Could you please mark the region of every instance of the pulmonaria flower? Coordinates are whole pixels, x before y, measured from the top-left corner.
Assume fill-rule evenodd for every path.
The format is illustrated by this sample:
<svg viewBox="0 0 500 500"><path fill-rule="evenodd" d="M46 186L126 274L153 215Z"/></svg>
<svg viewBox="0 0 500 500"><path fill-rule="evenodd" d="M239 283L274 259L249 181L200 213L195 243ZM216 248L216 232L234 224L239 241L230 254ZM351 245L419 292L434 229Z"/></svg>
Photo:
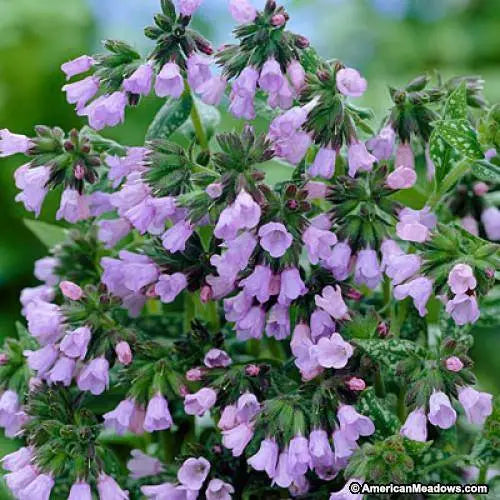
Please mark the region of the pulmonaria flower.
<svg viewBox="0 0 500 500"><path fill-rule="evenodd" d="M394 288L394 297L399 301L404 299L409 296L413 299L414 304L418 311L421 317L424 317L427 313L426 305L433 291L433 282L428 278L422 277L418 277L404 284L399 285Z"/></svg>
<svg viewBox="0 0 500 500"><path fill-rule="evenodd" d="M340 320L349 318L348 309L342 297L341 290L339 284L335 287L328 285L322 289L322 295L315 295L315 302L316 306L325 311L334 319Z"/></svg>
<svg viewBox="0 0 500 500"><path fill-rule="evenodd" d="M89 125L96 130L101 130L107 126L113 127L124 121L125 117L125 108L128 102L126 93L119 91L117 91L109 95L104 95L99 97L83 108L77 111L79 116L88 116Z"/></svg>
<svg viewBox="0 0 500 500"><path fill-rule="evenodd" d="M375 289L379 284L382 278L382 273L379 264L376 251L369 249L365 249L358 252L355 268L355 284L364 284L371 289Z"/></svg>
<svg viewBox="0 0 500 500"><path fill-rule="evenodd" d="M103 472L101 472L98 478L97 485L97 489L101 500L129 500L129 495L128 491L123 491L120 487L112 477L107 475Z"/></svg>
<svg viewBox="0 0 500 500"><path fill-rule="evenodd" d="M474 323L479 319L480 313L476 297L473 295L461 294L457 294L453 299L448 301L446 305L446 312L451 315L457 325L461 326L470 323Z"/></svg>
<svg viewBox="0 0 500 500"><path fill-rule="evenodd" d="M343 281L349 276L350 270L352 250L347 242L338 242L333 248L331 254L324 262L324 266L331 271L335 279L339 281Z"/></svg>
<svg viewBox="0 0 500 500"><path fill-rule="evenodd" d="M293 480L292 476L288 473L288 450L286 447L279 455L278 462L275 474L273 478L273 484L276 484L282 488L288 488L292 484Z"/></svg>
<svg viewBox="0 0 500 500"><path fill-rule="evenodd" d="M67 500L92 500L91 488L89 484L81 481L76 481L72 486Z"/></svg>
<svg viewBox="0 0 500 500"><path fill-rule="evenodd" d="M482 425L492 412L492 395L484 392L477 391L471 387L464 387L458 389L458 398L465 411L468 420L471 424Z"/></svg>
<svg viewBox="0 0 500 500"><path fill-rule="evenodd" d="M48 383L61 383L65 386L68 387L71 383L75 368L76 363L74 359L64 356L60 356L52 368L48 373L47 378Z"/></svg>
<svg viewBox="0 0 500 500"><path fill-rule="evenodd" d="M353 406L347 405L341 405L337 412L337 417L340 425L340 429L347 437L349 439L356 442L360 436L369 436L375 432L375 427L371 419L358 413Z"/></svg>
<svg viewBox="0 0 500 500"><path fill-rule="evenodd" d="M67 84L61 88L66 94L67 103L76 104L76 109L79 110L83 109L89 100L93 98L99 89L100 82L99 79L93 76L89 76L89 77L71 84Z"/></svg>
<svg viewBox="0 0 500 500"><path fill-rule="evenodd" d="M130 399L122 400L115 409L103 415L105 428L113 429L117 434L121 435L130 430L134 415L138 410L134 401Z"/></svg>
<svg viewBox="0 0 500 500"><path fill-rule="evenodd" d="M31 140L25 135L11 133L8 129L0 129L0 157L5 157L19 153L26 154L32 144Z"/></svg>
<svg viewBox="0 0 500 500"><path fill-rule="evenodd" d="M28 329L31 335L37 339L42 346L52 343L58 340L62 334L62 323L63 319L60 307L56 305L37 300L30 303L26 309L26 317L28 324Z"/></svg>
<svg viewBox="0 0 500 500"><path fill-rule="evenodd" d="M316 429L309 434L309 452L311 459L311 464L312 468L316 469L316 472L332 467L334 463L334 455L330 445L327 432L321 429Z"/></svg>
<svg viewBox="0 0 500 500"><path fill-rule="evenodd" d="M219 479L212 479L208 484L205 494L207 500L231 500L232 495L235 491L232 485L223 481Z"/></svg>
<svg viewBox="0 0 500 500"><path fill-rule="evenodd" d="M45 285L40 285L36 287L31 287L25 288L21 291L20 298L20 302L23 307L21 313L24 317L26 314L26 309L29 304L38 300L44 302L51 302L55 297L55 291L53 287Z"/></svg>
<svg viewBox="0 0 500 500"><path fill-rule="evenodd" d="M359 141L354 141L350 143L348 150L348 159L349 171L348 169L349 176L354 177L359 170L364 171L371 171L374 163L377 161L377 158L369 153L366 148L365 144Z"/></svg>
<svg viewBox="0 0 500 500"><path fill-rule="evenodd" d="M464 366L463 362L459 358L455 356L451 356L445 360L445 366L447 370L454 372L458 372L462 370Z"/></svg>
<svg viewBox="0 0 500 500"><path fill-rule="evenodd" d="M456 264L449 273L448 278L448 284L451 290L455 294L464 294L470 290L474 290L477 285L477 281L474 276L472 268L466 264Z"/></svg>
<svg viewBox="0 0 500 500"><path fill-rule="evenodd" d="M443 429L447 429L454 425L456 418L456 411L452 408L451 403L447 395L439 391L434 391L429 400L429 407L428 418L430 423Z"/></svg>
<svg viewBox="0 0 500 500"><path fill-rule="evenodd" d="M395 141L395 133L393 128L389 125L381 130L377 136L367 141L367 147L370 152L376 157L378 161L381 161L390 159L393 153Z"/></svg>
<svg viewBox="0 0 500 500"><path fill-rule="evenodd" d="M87 219L90 215L88 202L85 196L80 194L75 189L65 189L63 192L59 209L56 214L56 220L63 219L73 224L79 221Z"/></svg>
<svg viewBox="0 0 500 500"><path fill-rule="evenodd" d="M228 430L232 429L237 426L236 416L237 410L236 405L229 405L223 408L217 427L222 430Z"/></svg>
<svg viewBox="0 0 500 500"><path fill-rule="evenodd" d="M87 71L95 64L95 60L91 57L86 55L83 55L75 59L67 62L61 65L61 69L65 74L68 80L74 76L83 73Z"/></svg>
<svg viewBox="0 0 500 500"><path fill-rule="evenodd" d="M232 361L228 354L222 350L213 348L209 350L206 354L204 358L204 364L209 368L224 368L230 365Z"/></svg>
<svg viewBox="0 0 500 500"><path fill-rule="evenodd" d="M253 338L259 339L261 338L265 327L266 313L264 309L259 306L255 306L250 308L246 314L242 318L238 320L235 327L238 340L243 341Z"/></svg>
<svg viewBox="0 0 500 500"><path fill-rule="evenodd" d="M363 493L356 494L351 492L350 485L355 482L361 485L365 482L362 479L352 478L351 477L340 491L332 493L329 498L329 500L363 500Z"/></svg>
<svg viewBox="0 0 500 500"><path fill-rule="evenodd" d="M118 218L116 219L104 219L97 222L98 230L98 240L105 244L103 245L108 249L112 248L120 241L129 234L132 228L131 224L125 218Z"/></svg>
<svg viewBox="0 0 500 500"><path fill-rule="evenodd" d="M106 163L109 167L108 178L113 181L113 186L114 188L118 187L124 178L135 172L143 172L146 168L144 164L148 150L142 147L129 147L125 156L111 155L106 155L105 159ZM113 210L113 195L106 193L95 192L89 196L94 196L98 193L101 198L104 195L105 200L109 200L110 202L107 207L107 211ZM142 184L137 182L140 188L146 187ZM143 199L143 195L137 201L137 203ZM149 193L145 190L144 196ZM101 215L99 213L91 215Z"/></svg>
<svg viewBox="0 0 500 500"><path fill-rule="evenodd" d="M216 106L218 106L224 94L227 84L226 79L222 76L214 76L198 86L197 91L200 95L201 100L206 104Z"/></svg>
<svg viewBox="0 0 500 500"><path fill-rule="evenodd" d="M254 469L258 471L265 471L270 479L275 476L279 452L279 448L276 442L273 438L267 438L261 441L259 450L256 454L247 459L247 463Z"/></svg>
<svg viewBox="0 0 500 500"><path fill-rule="evenodd" d="M178 0L178 8L180 13L184 16L192 16L193 13L198 9L201 4L203 0Z"/></svg>
<svg viewBox="0 0 500 500"><path fill-rule="evenodd" d="M287 74L294 89L298 92L300 92L304 86L306 77L305 71L303 67L298 60L294 60L289 63L287 70Z"/></svg>
<svg viewBox="0 0 500 500"><path fill-rule="evenodd" d="M0 459L3 469L10 471L16 471L21 469L30 464L33 457L33 449L30 447L23 447L15 451L6 455Z"/></svg>
<svg viewBox="0 0 500 500"><path fill-rule="evenodd" d="M272 257L277 258L282 257L286 252L293 242L293 238L282 223L272 222L266 224L259 229L260 244Z"/></svg>
<svg viewBox="0 0 500 500"><path fill-rule="evenodd" d="M211 467L209 462L203 456L198 458L188 458L179 469L177 475L179 481L184 485L191 490L196 491L200 490L207 477Z"/></svg>
<svg viewBox="0 0 500 500"><path fill-rule="evenodd" d="M387 179L387 183L388 187L395 190L402 189L408 189L414 186L417 180L417 176L415 170L411 168L403 166L399 166L392 173L388 175Z"/></svg>
<svg viewBox="0 0 500 500"><path fill-rule="evenodd" d="M184 403L184 409L187 415L192 415L202 416L215 404L217 395L213 389L209 388L202 388L197 392L193 394L189 394L185 396Z"/></svg>
<svg viewBox="0 0 500 500"><path fill-rule="evenodd" d="M408 208L404 208L399 214L399 221L396 226L396 232L399 238L403 240L421 243L428 239L430 230L435 228L437 220L435 215L431 213L429 207L426 207L421 210L415 210Z"/></svg>
<svg viewBox="0 0 500 500"><path fill-rule="evenodd" d="M293 477L298 477L304 475L308 470L311 460L309 452L309 444L307 439L299 434L290 440L288 452L288 472Z"/></svg>
<svg viewBox="0 0 500 500"><path fill-rule="evenodd" d="M260 411L261 407L255 395L248 392L239 397L236 406L236 411L235 416L237 424L244 423L249 423Z"/></svg>
<svg viewBox="0 0 500 500"><path fill-rule="evenodd" d="M226 320L235 322L243 319L249 311L252 306L253 301L251 296L244 292L240 292L239 294L223 301L224 308Z"/></svg>
<svg viewBox="0 0 500 500"><path fill-rule="evenodd" d="M500 240L500 210L496 207L489 207L482 212L481 216L481 220L484 226L485 231L488 238L493 241L497 241Z"/></svg>
<svg viewBox="0 0 500 500"><path fill-rule="evenodd" d="M144 453L138 449L133 449L131 452L131 458L127 463L127 468L131 474L130 477L135 480L151 476L156 476L165 470L160 460Z"/></svg>
<svg viewBox="0 0 500 500"><path fill-rule="evenodd" d="M417 254L406 254L402 253L400 254L392 254L386 258L386 263L387 263L385 271L387 275L391 279L394 286L399 285L419 272L423 260Z"/></svg>
<svg viewBox="0 0 500 500"><path fill-rule="evenodd" d="M329 338L325 337L320 338L317 344L314 348L314 353L318 361L319 365L325 368L332 368L339 369L345 367L349 359L353 353L353 348L349 343L344 341L340 334L334 333Z"/></svg>
<svg viewBox="0 0 500 500"><path fill-rule="evenodd" d="M357 70L350 68L345 68L338 71L336 75L336 80L337 88L340 92L346 96L359 97L363 95L367 88L367 81L360 74Z"/></svg>
<svg viewBox="0 0 500 500"><path fill-rule="evenodd" d="M168 403L161 393L157 393L149 402L147 406L145 419L144 422L143 427L145 431L150 432L167 429L172 426L173 422L168 406Z"/></svg>
<svg viewBox="0 0 500 500"><path fill-rule="evenodd" d="M314 342L323 337L330 337L335 331L335 324L332 319L330 315L326 312L320 309L315 309L311 315L310 319L310 323L311 337Z"/></svg>
<svg viewBox="0 0 500 500"><path fill-rule="evenodd" d="M278 303L271 307L266 325L266 333L268 337L273 337L277 340L282 340L286 338L290 335L290 314L289 307Z"/></svg>
<svg viewBox="0 0 500 500"><path fill-rule="evenodd" d="M38 376L45 374L52 366L57 358L59 353L59 349L53 344L47 344L47 345L35 351L27 350L23 351L23 354L27 359L28 366L33 370L38 372Z"/></svg>
<svg viewBox="0 0 500 500"><path fill-rule="evenodd" d="M232 451L233 458L241 456L244 450L252 438L254 433L252 424L242 423L233 428L222 432L222 444L228 449Z"/></svg>
<svg viewBox="0 0 500 500"><path fill-rule="evenodd" d="M50 494L54 485L54 481L51 475L47 474L39 474L37 477L22 489L16 492L16 495L19 500L49 500Z"/></svg>
<svg viewBox="0 0 500 500"><path fill-rule="evenodd" d="M102 394L109 386L109 363L104 357L100 357L94 359L83 368L78 377L78 386L81 391L89 391L94 395Z"/></svg>
<svg viewBox="0 0 500 500"><path fill-rule="evenodd" d="M39 216L43 202L48 191L46 185L50 176L50 168L43 166L30 168L29 163L20 167L15 171L14 175L16 187L22 191L15 196L15 201L23 203L26 210L34 212L37 217Z"/></svg>
<svg viewBox="0 0 500 500"><path fill-rule="evenodd" d="M141 65L128 77L123 81L123 88L128 92L134 94L146 96L150 93L152 84L153 76L153 68L151 64L147 63Z"/></svg>
<svg viewBox="0 0 500 500"><path fill-rule="evenodd" d="M281 276L280 290L278 298L278 303L282 305L289 305L300 296L304 295L308 290L301 278L299 270L294 267L289 267L282 271Z"/></svg>
<svg viewBox="0 0 500 500"><path fill-rule="evenodd" d="M395 162L395 168L405 167L414 170L415 168L415 160L413 151L409 142L403 142L398 145L396 153Z"/></svg>
<svg viewBox="0 0 500 500"><path fill-rule="evenodd" d="M18 396L16 392L9 389L4 392L0 397L0 427L9 427L14 419L16 414L19 410L20 405Z"/></svg>
<svg viewBox="0 0 500 500"><path fill-rule="evenodd" d="M400 434L412 440L417 441L425 442L427 439L427 420L424 409L420 407L412 411L407 417L405 422L400 431Z"/></svg>
<svg viewBox="0 0 500 500"><path fill-rule="evenodd" d="M257 265L252 273L246 278L240 281L240 285L248 297L256 297L258 301L262 304L266 303L272 294L276 294L276 290L273 289L273 283L275 279L271 270L268 266Z"/></svg>
<svg viewBox="0 0 500 500"><path fill-rule="evenodd" d="M191 236L193 232L193 226L189 221L181 220L169 229L163 234L162 239L163 247L172 253L178 252L182 252L185 250L186 242Z"/></svg>
<svg viewBox="0 0 500 500"><path fill-rule="evenodd" d="M154 289L155 294L159 296L161 301L165 303L170 303L174 301L178 294L182 292L187 286L187 281L186 276L182 273L175 273L171 275L166 275L164 274L160 275Z"/></svg>
<svg viewBox="0 0 500 500"><path fill-rule="evenodd" d="M34 466L30 464L23 467L19 469L4 476L5 481L8 487L15 496L19 492L26 486L30 484L38 475L37 471Z"/></svg>
<svg viewBox="0 0 500 500"><path fill-rule="evenodd" d="M266 61L263 66L260 75L258 83L259 83L260 88L270 93L276 93L280 90L284 83L285 79L281 71L280 65L275 59L271 58Z"/></svg>
<svg viewBox="0 0 500 500"><path fill-rule="evenodd" d="M230 96L230 106L229 108L235 117L240 118L244 118L248 120L253 120L255 117L254 100L259 74L253 67L246 67L240 74L234 82L232 88Z"/></svg>
<svg viewBox="0 0 500 500"><path fill-rule="evenodd" d="M312 177L321 177L329 180L333 176L335 169L336 151L332 149L322 147L318 152L312 165L309 167L308 172Z"/></svg>
<svg viewBox="0 0 500 500"><path fill-rule="evenodd" d="M253 5L247 0L230 0L229 5L229 10L231 15L235 21L241 24L246 24L254 21L257 15L257 11Z"/></svg>
<svg viewBox="0 0 500 500"><path fill-rule="evenodd" d="M197 92L200 86L210 79L212 77L210 67L212 63L212 58L204 55L193 52L188 58L186 63L187 67L188 83L193 90Z"/></svg>
<svg viewBox="0 0 500 500"><path fill-rule="evenodd" d="M34 276L39 280L45 282L46 285L52 286L56 285L59 281L59 277L55 273L57 266L58 268L59 263L58 259L53 257L45 257L36 261L35 260L34 272Z"/></svg>
<svg viewBox="0 0 500 500"><path fill-rule="evenodd" d="M176 63L170 62L164 65L156 77L155 86L155 92L158 97L165 97L169 96L173 98L179 98L184 91L184 83L182 75L181 75L179 66Z"/></svg>
<svg viewBox="0 0 500 500"><path fill-rule="evenodd" d="M337 238L335 234L330 231L318 228L312 224L303 232L302 239L306 247L309 259L312 264L317 264L320 260L327 261L332 255L332 248L337 242Z"/></svg>

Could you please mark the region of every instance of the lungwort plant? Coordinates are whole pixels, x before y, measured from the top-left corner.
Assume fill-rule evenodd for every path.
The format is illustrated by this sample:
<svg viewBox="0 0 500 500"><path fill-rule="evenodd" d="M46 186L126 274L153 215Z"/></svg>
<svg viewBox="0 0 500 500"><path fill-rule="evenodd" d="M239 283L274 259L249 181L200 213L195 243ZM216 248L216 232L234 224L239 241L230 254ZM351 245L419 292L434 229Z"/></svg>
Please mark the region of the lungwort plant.
<svg viewBox="0 0 500 500"><path fill-rule="evenodd" d="M485 103L480 78L463 76L446 81L422 75L400 88L389 87L392 106L380 120L355 103L369 85L359 72L337 60L320 58L304 36L287 31L288 12L272 0L259 12L246 0L230 0L229 9L237 22L233 43L216 50L190 23L201 0L164 1L145 35L154 41L154 50L144 56L123 41L105 40L103 53L63 63L66 98L89 123L76 131L37 125L31 137L0 130L0 156L24 154L28 161L16 171L17 200L38 217L48 190L62 192L57 218L72 224L68 229L28 220L28 225L49 248L49 255L35 263L35 276L43 283L20 293L26 323L18 323L18 337L7 339L0 357L0 425L24 447L2 459L6 483L16 498L34 500L205 499L357 499L363 496L348 489L353 482L491 483L499 456L500 408L476 385L470 353L475 324L499 324L500 217L498 187L500 183L500 106ZM119 144L99 132L134 117L134 107L152 92L165 101L138 147ZM234 130L220 130L220 109L241 119Z"/></svg>

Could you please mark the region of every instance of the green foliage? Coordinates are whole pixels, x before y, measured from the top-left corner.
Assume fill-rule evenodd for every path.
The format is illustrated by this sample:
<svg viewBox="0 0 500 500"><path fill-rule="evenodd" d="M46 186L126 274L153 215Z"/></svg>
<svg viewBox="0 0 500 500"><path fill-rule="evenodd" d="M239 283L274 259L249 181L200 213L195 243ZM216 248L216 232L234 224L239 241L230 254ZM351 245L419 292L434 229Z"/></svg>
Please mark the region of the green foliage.
<svg viewBox="0 0 500 500"><path fill-rule="evenodd" d="M156 115L148 129L146 136L146 140L163 139L168 139L173 132L183 125L190 116L193 100L190 91L186 89L180 99L168 99Z"/></svg>

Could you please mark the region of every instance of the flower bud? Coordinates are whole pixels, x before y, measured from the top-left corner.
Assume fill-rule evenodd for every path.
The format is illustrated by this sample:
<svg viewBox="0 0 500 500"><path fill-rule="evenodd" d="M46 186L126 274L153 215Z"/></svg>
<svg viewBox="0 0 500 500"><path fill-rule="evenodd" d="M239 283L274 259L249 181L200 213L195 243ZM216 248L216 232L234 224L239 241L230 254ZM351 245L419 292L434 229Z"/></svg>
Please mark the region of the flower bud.
<svg viewBox="0 0 500 500"><path fill-rule="evenodd" d="M115 347L115 351L119 362L124 365L129 365L132 361L133 357L130 346L126 341L120 341Z"/></svg>
<svg viewBox="0 0 500 500"><path fill-rule="evenodd" d="M346 385L350 390L355 391L361 391L365 389L366 387L365 381L363 379L356 377L352 377L347 380L346 381Z"/></svg>
<svg viewBox="0 0 500 500"><path fill-rule="evenodd" d="M451 371L455 372L459 372L464 366L462 362L458 357L454 356L450 357L445 360L445 365L448 370Z"/></svg>
<svg viewBox="0 0 500 500"><path fill-rule="evenodd" d="M286 19L284 15L282 14L276 14L272 16L271 20L271 24L276 27L280 27L284 25L286 23Z"/></svg>
<svg viewBox="0 0 500 500"><path fill-rule="evenodd" d="M245 371L246 375L254 377L254 376L258 376L260 372L260 367L254 364L250 364L245 367Z"/></svg>
<svg viewBox="0 0 500 500"><path fill-rule="evenodd" d="M70 281L62 281L59 285L60 289L64 296L72 300L80 300L83 295L83 291L80 286Z"/></svg>

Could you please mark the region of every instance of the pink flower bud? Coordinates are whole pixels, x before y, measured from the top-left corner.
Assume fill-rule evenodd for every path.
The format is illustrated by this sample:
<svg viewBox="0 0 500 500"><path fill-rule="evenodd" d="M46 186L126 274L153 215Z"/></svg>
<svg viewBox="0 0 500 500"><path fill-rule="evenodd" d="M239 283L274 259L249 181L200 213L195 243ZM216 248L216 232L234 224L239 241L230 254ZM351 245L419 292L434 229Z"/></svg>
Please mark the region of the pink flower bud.
<svg viewBox="0 0 500 500"><path fill-rule="evenodd" d="M488 269L485 269L485 273L488 279L492 279L494 277L495 273L494 269L490 268L486 268Z"/></svg>
<svg viewBox="0 0 500 500"><path fill-rule="evenodd" d="M75 178L79 180L83 179L85 174L85 170L83 166L79 164L77 164L74 169L74 174Z"/></svg>
<svg viewBox="0 0 500 500"><path fill-rule="evenodd" d="M286 21L286 20L285 16L282 14L275 14L277 15L273 15L271 19L271 24L276 27L280 27L284 25Z"/></svg>
<svg viewBox="0 0 500 500"><path fill-rule="evenodd" d="M5 353L0 353L0 366L2 366L8 363L9 359L8 355Z"/></svg>
<svg viewBox="0 0 500 500"><path fill-rule="evenodd" d="M115 347L115 351L117 356L120 363L126 366L132 362L133 357L130 346L126 341L120 341Z"/></svg>
<svg viewBox="0 0 500 500"><path fill-rule="evenodd" d="M350 390L355 391L361 391L365 389L366 387L365 381L363 379L356 377L352 377L346 381L346 385Z"/></svg>
<svg viewBox="0 0 500 500"><path fill-rule="evenodd" d="M454 356L450 357L445 360L445 365L448 370L451 371L455 372L459 372L464 366L462 362L458 357Z"/></svg>
<svg viewBox="0 0 500 500"><path fill-rule="evenodd" d="M196 367L191 369L187 371L185 376L188 381L193 381L191 382L203 380L202 379L204 374L204 370L200 367Z"/></svg>
<svg viewBox="0 0 500 500"><path fill-rule="evenodd" d="M189 390L186 385L181 385L179 388L179 392L180 396L184 398L188 395L190 394L189 391Z"/></svg>
<svg viewBox="0 0 500 500"><path fill-rule="evenodd" d="M478 182L473 185L473 190L476 196L482 196L486 194L489 190L489 186L484 182Z"/></svg>
<svg viewBox="0 0 500 500"><path fill-rule="evenodd" d="M357 301L361 300L361 299L363 296L363 294L359 291L353 288L352 288L347 291L346 296L350 299Z"/></svg>
<svg viewBox="0 0 500 500"><path fill-rule="evenodd" d="M377 332L379 336L383 338L386 337L389 332L389 328L387 324L384 322L382 322L378 324L377 328Z"/></svg>
<svg viewBox="0 0 500 500"><path fill-rule="evenodd" d="M201 288L200 295L200 299L202 303L206 303L210 301L212 298L212 290L210 286L206 285Z"/></svg>
<svg viewBox="0 0 500 500"><path fill-rule="evenodd" d="M258 376L260 372L260 367L254 364L250 364L245 367L245 371L246 375L251 376Z"/></svg>
<svg viewBox="0 0 500 500"><path fill-rule="evenodd" d="M80 286L70 281L62 281L59 286L64 296L72 300L80 300L83 295L83 291Z"/></svg>

